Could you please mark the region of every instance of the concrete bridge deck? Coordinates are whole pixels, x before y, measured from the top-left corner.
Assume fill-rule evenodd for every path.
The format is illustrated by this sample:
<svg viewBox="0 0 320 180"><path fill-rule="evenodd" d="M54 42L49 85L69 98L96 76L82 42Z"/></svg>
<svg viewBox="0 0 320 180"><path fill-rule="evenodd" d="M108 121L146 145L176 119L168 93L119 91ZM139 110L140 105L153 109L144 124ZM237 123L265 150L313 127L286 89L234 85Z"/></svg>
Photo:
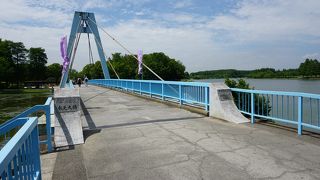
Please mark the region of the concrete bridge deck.
<svg viewBox="0 0 320 180"><path fill-rule="evenodd" d="M307 136L297 137L295 132L262 126L258 124L253 125L238 125L214 119L174 107L140 98L105 88L91 86L89 87L81 87L80 93L83 101L84 111L83 121L85 140L85 144L73 147L69 150L57 152L52 175L53 179L163 179L291 179L320 179L320 146L319 139ZM41 165L45 166L51 163L53 165L51 160L44 160Z"/></svg>

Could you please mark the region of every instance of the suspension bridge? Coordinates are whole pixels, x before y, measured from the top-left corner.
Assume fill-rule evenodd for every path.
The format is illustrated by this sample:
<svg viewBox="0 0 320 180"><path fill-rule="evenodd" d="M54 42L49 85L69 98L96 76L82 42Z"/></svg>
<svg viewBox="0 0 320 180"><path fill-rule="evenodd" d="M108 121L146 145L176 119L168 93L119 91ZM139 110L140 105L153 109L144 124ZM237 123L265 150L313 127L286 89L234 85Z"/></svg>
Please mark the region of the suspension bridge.
<svg viewBox="0 0 320 180"><path fill-rule="evenodd" d="M306 93L234 89L218 83L164 81L158 74L144 64L142 65L152 72L160 80L138 80L122 79L117 74L117 79L110 79L106 58L99 33L99 29L138 61L137 57L104 29L98 26L93 13L75 12L65 56L64 69L59 87L55 88L54 96L48 98L44 104L34 106L5 123L0 125L0 132L2 144L0 155L0 179L320 179L320 143L319 138L320 122L319 95ZM93 62L90 36L94 36L105 79L88 80L89 87L76 88L69 80L69 71L75 62L75 56L80 37L83 33L87 34L88 40L90 62ZM39 137L39 121L45 124L45 136ZM45 113L41 118L29 116L40 111ZM12 130L16 130L15 136L8 136Z"/></svg>

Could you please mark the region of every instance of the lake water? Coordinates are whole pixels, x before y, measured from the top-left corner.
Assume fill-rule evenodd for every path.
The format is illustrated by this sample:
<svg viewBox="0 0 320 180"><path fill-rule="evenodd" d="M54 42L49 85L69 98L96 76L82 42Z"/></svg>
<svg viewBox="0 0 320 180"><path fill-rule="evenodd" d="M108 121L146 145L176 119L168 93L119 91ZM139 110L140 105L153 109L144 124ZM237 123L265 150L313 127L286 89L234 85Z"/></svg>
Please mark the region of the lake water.
<svg viewBox="0 0 320 180"><path fill-rule="evenodd" d="M47 89L24 89L22 90L1 90L0 93L0 124L9 119L17 115L22 112L28 108L38 104L44 104L47 98L47 97L51 95L51 90Z"/></svg>
<svg viewBox="0 0 320 180"><path fill-rule="evenodd" d="M258 90L286 91L297 92L311 93L316 94L320 94L320 80L308 80L286 79L245 79L246 82L249 83L250 87L253 87ZM270 96L262 95L267 100L269 105L271 108L269 116L276 118L285 119L290 120L297 121L298 117L298 99L291 96ZM316 99L307 98L303 98L303 110L302 114L303 122L314 125L320 127L320 100ZM224 79L206 79L198 81L205 82L224 82Z"/></svg>
<svg viewBox="0 0 320 180"><path fill-rule="evenodd" d="M307 80L287 79L245 79L246 82L250 84L250 87L253 87L258 90L265 90L284 91L302 92L309 93L320 94L320 80ZM224 82L224 79L206 79L202 80L198 81L205 82Z"/></svg>

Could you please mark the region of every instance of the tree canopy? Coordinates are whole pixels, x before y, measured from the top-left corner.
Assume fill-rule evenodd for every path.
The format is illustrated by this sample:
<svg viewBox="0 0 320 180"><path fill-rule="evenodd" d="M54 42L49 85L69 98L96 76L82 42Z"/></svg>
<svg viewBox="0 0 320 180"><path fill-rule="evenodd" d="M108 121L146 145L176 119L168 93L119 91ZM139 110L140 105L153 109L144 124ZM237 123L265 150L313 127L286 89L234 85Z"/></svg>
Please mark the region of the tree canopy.
<svg viewBox="0 0 320 180"><path fill-rule="evenodd" d="M300 64L299 68L295 69L287 69L277 70L273 68L264 68L253 70L243 70L227 69L219 70L203 71L195 72L190 74L190 78L199 79L208 79L213 78L211 79L220 78L291 78L304 77L302 78L316 77L320 76L320 64L318 60L314 59L307 59L302 63Z"/></svg>
<svg viewBox="0 0 320 180"><path fill-rule="evenodd" d="M306 59L305 62L301 63L298 70L299 70L299 73L303 76L311 77L314 76L319 76L320 74L320 62L318 60L314 59Z"/></svg>
<svg viewBox="0 0 320 180"><path fill-rule="evenodd" d="M46 67L47 61L47 56L43 48L33 48L27 49L22 42L15 42L8 40L4 40L0 39L0 78L1 88L16 87L20 87L20 84L25 81L33 81L40 80L44 81L47 77Z"/></svg>

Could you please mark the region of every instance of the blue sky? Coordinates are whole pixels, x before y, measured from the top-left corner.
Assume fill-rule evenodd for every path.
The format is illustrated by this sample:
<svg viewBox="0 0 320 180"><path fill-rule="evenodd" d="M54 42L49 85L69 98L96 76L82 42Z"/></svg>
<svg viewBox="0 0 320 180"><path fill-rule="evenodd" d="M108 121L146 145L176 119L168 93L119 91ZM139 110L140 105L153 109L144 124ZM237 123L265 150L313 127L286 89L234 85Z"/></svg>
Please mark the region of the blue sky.
<svg viewBox="0 0 320 180"><path fill-rule="evenodd" d="M163 52L173 58L182 61L190 72L201 70L206 70L227 68L248 69L271 67L278 69L287 68L296 68L306 58L320 58L320 0L216 0L206 1L186 0L172 1L164 0L160 1L146 0L55 0L48 1L34 0L5 0L0 2L0 38L24 42L27 47L42 47L46 49L49 59L49 64L62 61L59 52L59 41L62 36L69 34L74 11L87 11L95 13L98 24L105 29L133 52L137 52L140 48L144 53ZM88 49L85 38L81 38L74 68L80 69L89 62L88 57ZM125 52L119 46L100 32L107 57L116 52ZM94 57L98 60L98 56L94 48Z"/></svg>

